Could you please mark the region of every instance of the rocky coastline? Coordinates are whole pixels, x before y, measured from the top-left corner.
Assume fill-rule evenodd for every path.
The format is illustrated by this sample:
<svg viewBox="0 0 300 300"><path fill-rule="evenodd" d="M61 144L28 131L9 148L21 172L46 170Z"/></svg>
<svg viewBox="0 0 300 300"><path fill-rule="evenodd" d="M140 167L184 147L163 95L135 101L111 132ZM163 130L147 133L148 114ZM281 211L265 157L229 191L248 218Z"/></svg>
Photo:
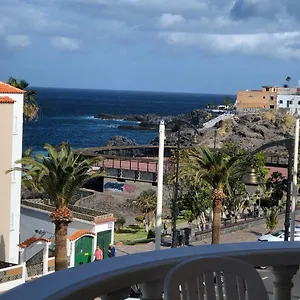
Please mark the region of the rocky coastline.
<svg viewBox="0 0 300 300"><path fill-rule="evenodd" d="M118 128L120 129L135 130L148 130L157 131L161 120L164 119L166 124L170 123L178 119L181 119L185 121L190 123L198 128L202 128L204 123L212 119L218 115L217 113L209 112L203 109L194 109L191 113L185 114L181 114L174 116L162 116L155 114L143 114L137 115L131 114L127 115L111 114L100 113L100 114L94 116L94 118L99 118L105 120L122 120L126 121L137 122L132 125L119 125ZM169 128L172 129L172 125L170 124Z"/></svg>
<svg viewBox="0 0 300 300"><path fill-rule="evenodd" d="M251 151L269 142L284 139L294 134L294 117L282 111L278 110L253 114L238 114L228 119L218 122L210 128L203 129L204 123L216 117L218 114L199 109L196 109L187 114L182 114L175 116L162 116L150 114L140 115L117 115L99 114L96 118L117 119L139 122L137 124L126 126L126 129L141 130L158 130L159 121L164 118L167 123L172 123L166 127L166 145L176 145L178 134L178 128L173 124L176 119L180 119L189 123L198 129L198 145L205 145L210 148L222 148L225 144L232 143L237 145L246 150ZM180 144L182 147L194 145L195 130L188 126L183 125L180 129ZM119 137L112 137L111 143L116 146L132 145L137 143L133 141L123 140ZM149 143L152 145L158 145L158 136ZM278 147L270 150L275 153L283 151ZM123 124L119 128L125 128Z"/></svg>

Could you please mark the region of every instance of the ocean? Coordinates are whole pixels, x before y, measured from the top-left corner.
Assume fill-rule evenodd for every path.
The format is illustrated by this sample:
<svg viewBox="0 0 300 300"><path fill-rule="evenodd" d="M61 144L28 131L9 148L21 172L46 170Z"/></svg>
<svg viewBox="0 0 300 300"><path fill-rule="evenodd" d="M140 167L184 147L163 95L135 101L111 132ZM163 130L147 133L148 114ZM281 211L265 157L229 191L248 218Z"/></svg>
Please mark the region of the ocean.
<svg viewBox="0 0 300 300"><path fill-rule="evenodd" d="M151 131L143 131L127 130L116 128L120 125L134 124L132 122L117 120L102 120L93 117L99 113L118 114L141 114L152 113L164 116L190 112L194 109L204 108L207 103L217 104L221 104L226 96L230 96L235 99L233 95L193 94L153 92L119 91L49 88L34 88L37 92L36 99L40 106L40 113L37 121L25 121L24 125L23 146L23 150L31 147L37 152L44 152L43 147L46 142L55 145L67 140L73 148L78 148L102 146L113 136L120 135L133 139L140 144L148 144L158 133Z"/></svg>

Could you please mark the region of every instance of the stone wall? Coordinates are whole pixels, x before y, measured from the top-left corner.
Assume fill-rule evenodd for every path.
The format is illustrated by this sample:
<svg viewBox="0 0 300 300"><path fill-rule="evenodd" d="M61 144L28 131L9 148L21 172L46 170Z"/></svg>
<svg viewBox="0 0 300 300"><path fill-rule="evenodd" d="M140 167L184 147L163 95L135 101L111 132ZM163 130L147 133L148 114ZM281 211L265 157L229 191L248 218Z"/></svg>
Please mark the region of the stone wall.
<svg viewBox="0 0 300 300"><path fill-rule="evenodd" d="M15 280L22 279L22 270L23 270L22 266L18 265L16 266L3 269L0 270L0 284L10 282Z"/></svg>

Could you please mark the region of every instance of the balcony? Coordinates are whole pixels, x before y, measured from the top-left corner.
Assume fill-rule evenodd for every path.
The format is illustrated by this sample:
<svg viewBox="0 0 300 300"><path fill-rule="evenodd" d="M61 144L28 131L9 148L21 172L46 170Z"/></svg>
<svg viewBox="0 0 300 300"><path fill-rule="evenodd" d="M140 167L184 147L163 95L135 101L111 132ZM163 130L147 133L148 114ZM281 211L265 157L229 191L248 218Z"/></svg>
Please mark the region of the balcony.
<svg viewBox="0 0 300 300"><path fill-rule="evenodd" d="M291 294L293 285L292 280L299 268L300 262L300 242L255 242L253 243L243 243L196 246L147 252L113 258L99 262L95 262L54 273L48 275L17 287L1 295L0 298L4 300L19 299L71 299L94 299L99 297L103 300L121 300L127 298L132 285L138 284L142 291L144 300L157 300L162 299L164 278L170 269L184 260L199 256L221 256L239 259L248 262L254 266L269 265L274 276L273 291L269 291L270 299L281 300L292 299Z"/></svg>

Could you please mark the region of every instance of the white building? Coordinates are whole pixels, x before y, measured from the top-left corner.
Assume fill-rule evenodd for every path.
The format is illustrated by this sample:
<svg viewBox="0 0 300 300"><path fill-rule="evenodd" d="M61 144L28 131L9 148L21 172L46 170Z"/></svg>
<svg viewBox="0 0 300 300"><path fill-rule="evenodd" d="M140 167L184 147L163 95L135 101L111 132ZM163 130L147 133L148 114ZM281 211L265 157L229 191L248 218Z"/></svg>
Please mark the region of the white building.
<svg viewBox="0 0 300 300"><path fill-rule="evenodd" d="M114 223L115 219L112 214L104 214L100 212L76 206L70 206L73 213L74 220L68 225L68 254L70 261L70 267L93 260L93 254L98 244L103 251L104 257L107 258L109 244L114 242ZM23 243L29 241L33 238L41 238L51 240L51 244L50 249L54 249L55 244L54 235L55 225L51 222L50 215L55 208L46 204L41 200L22 200L21 209L21 226L20 239ZM25 261L27 261L43 249L44 245L35 244L27 246Z"/></svg>
<svg viewBox="0 0 300 300"><path fill-rule="evenodd" d="M283 108L288 109L291 114L294 114L299 115L300 113L300 91L297 90L299 89L293 88L285 88L287 89L281 88L283 89L278 90L277 101L277 108Z"/></svg>
<svg viewBox="0 0 300 300"><path fill-rule="evenodd" d="M0 163L0 188L1 192L0 229L0 260L11 263L17 264L19 260L19 251L20 213L21 191L21 172L13 172L5 175L5 171L16 166L15 161L21 159L22 155L23 116L23 108L25 91L18 89L0 81L0 100L1 104L0 108L1 128L1 147L0 156L2 156Z"/></svg>

